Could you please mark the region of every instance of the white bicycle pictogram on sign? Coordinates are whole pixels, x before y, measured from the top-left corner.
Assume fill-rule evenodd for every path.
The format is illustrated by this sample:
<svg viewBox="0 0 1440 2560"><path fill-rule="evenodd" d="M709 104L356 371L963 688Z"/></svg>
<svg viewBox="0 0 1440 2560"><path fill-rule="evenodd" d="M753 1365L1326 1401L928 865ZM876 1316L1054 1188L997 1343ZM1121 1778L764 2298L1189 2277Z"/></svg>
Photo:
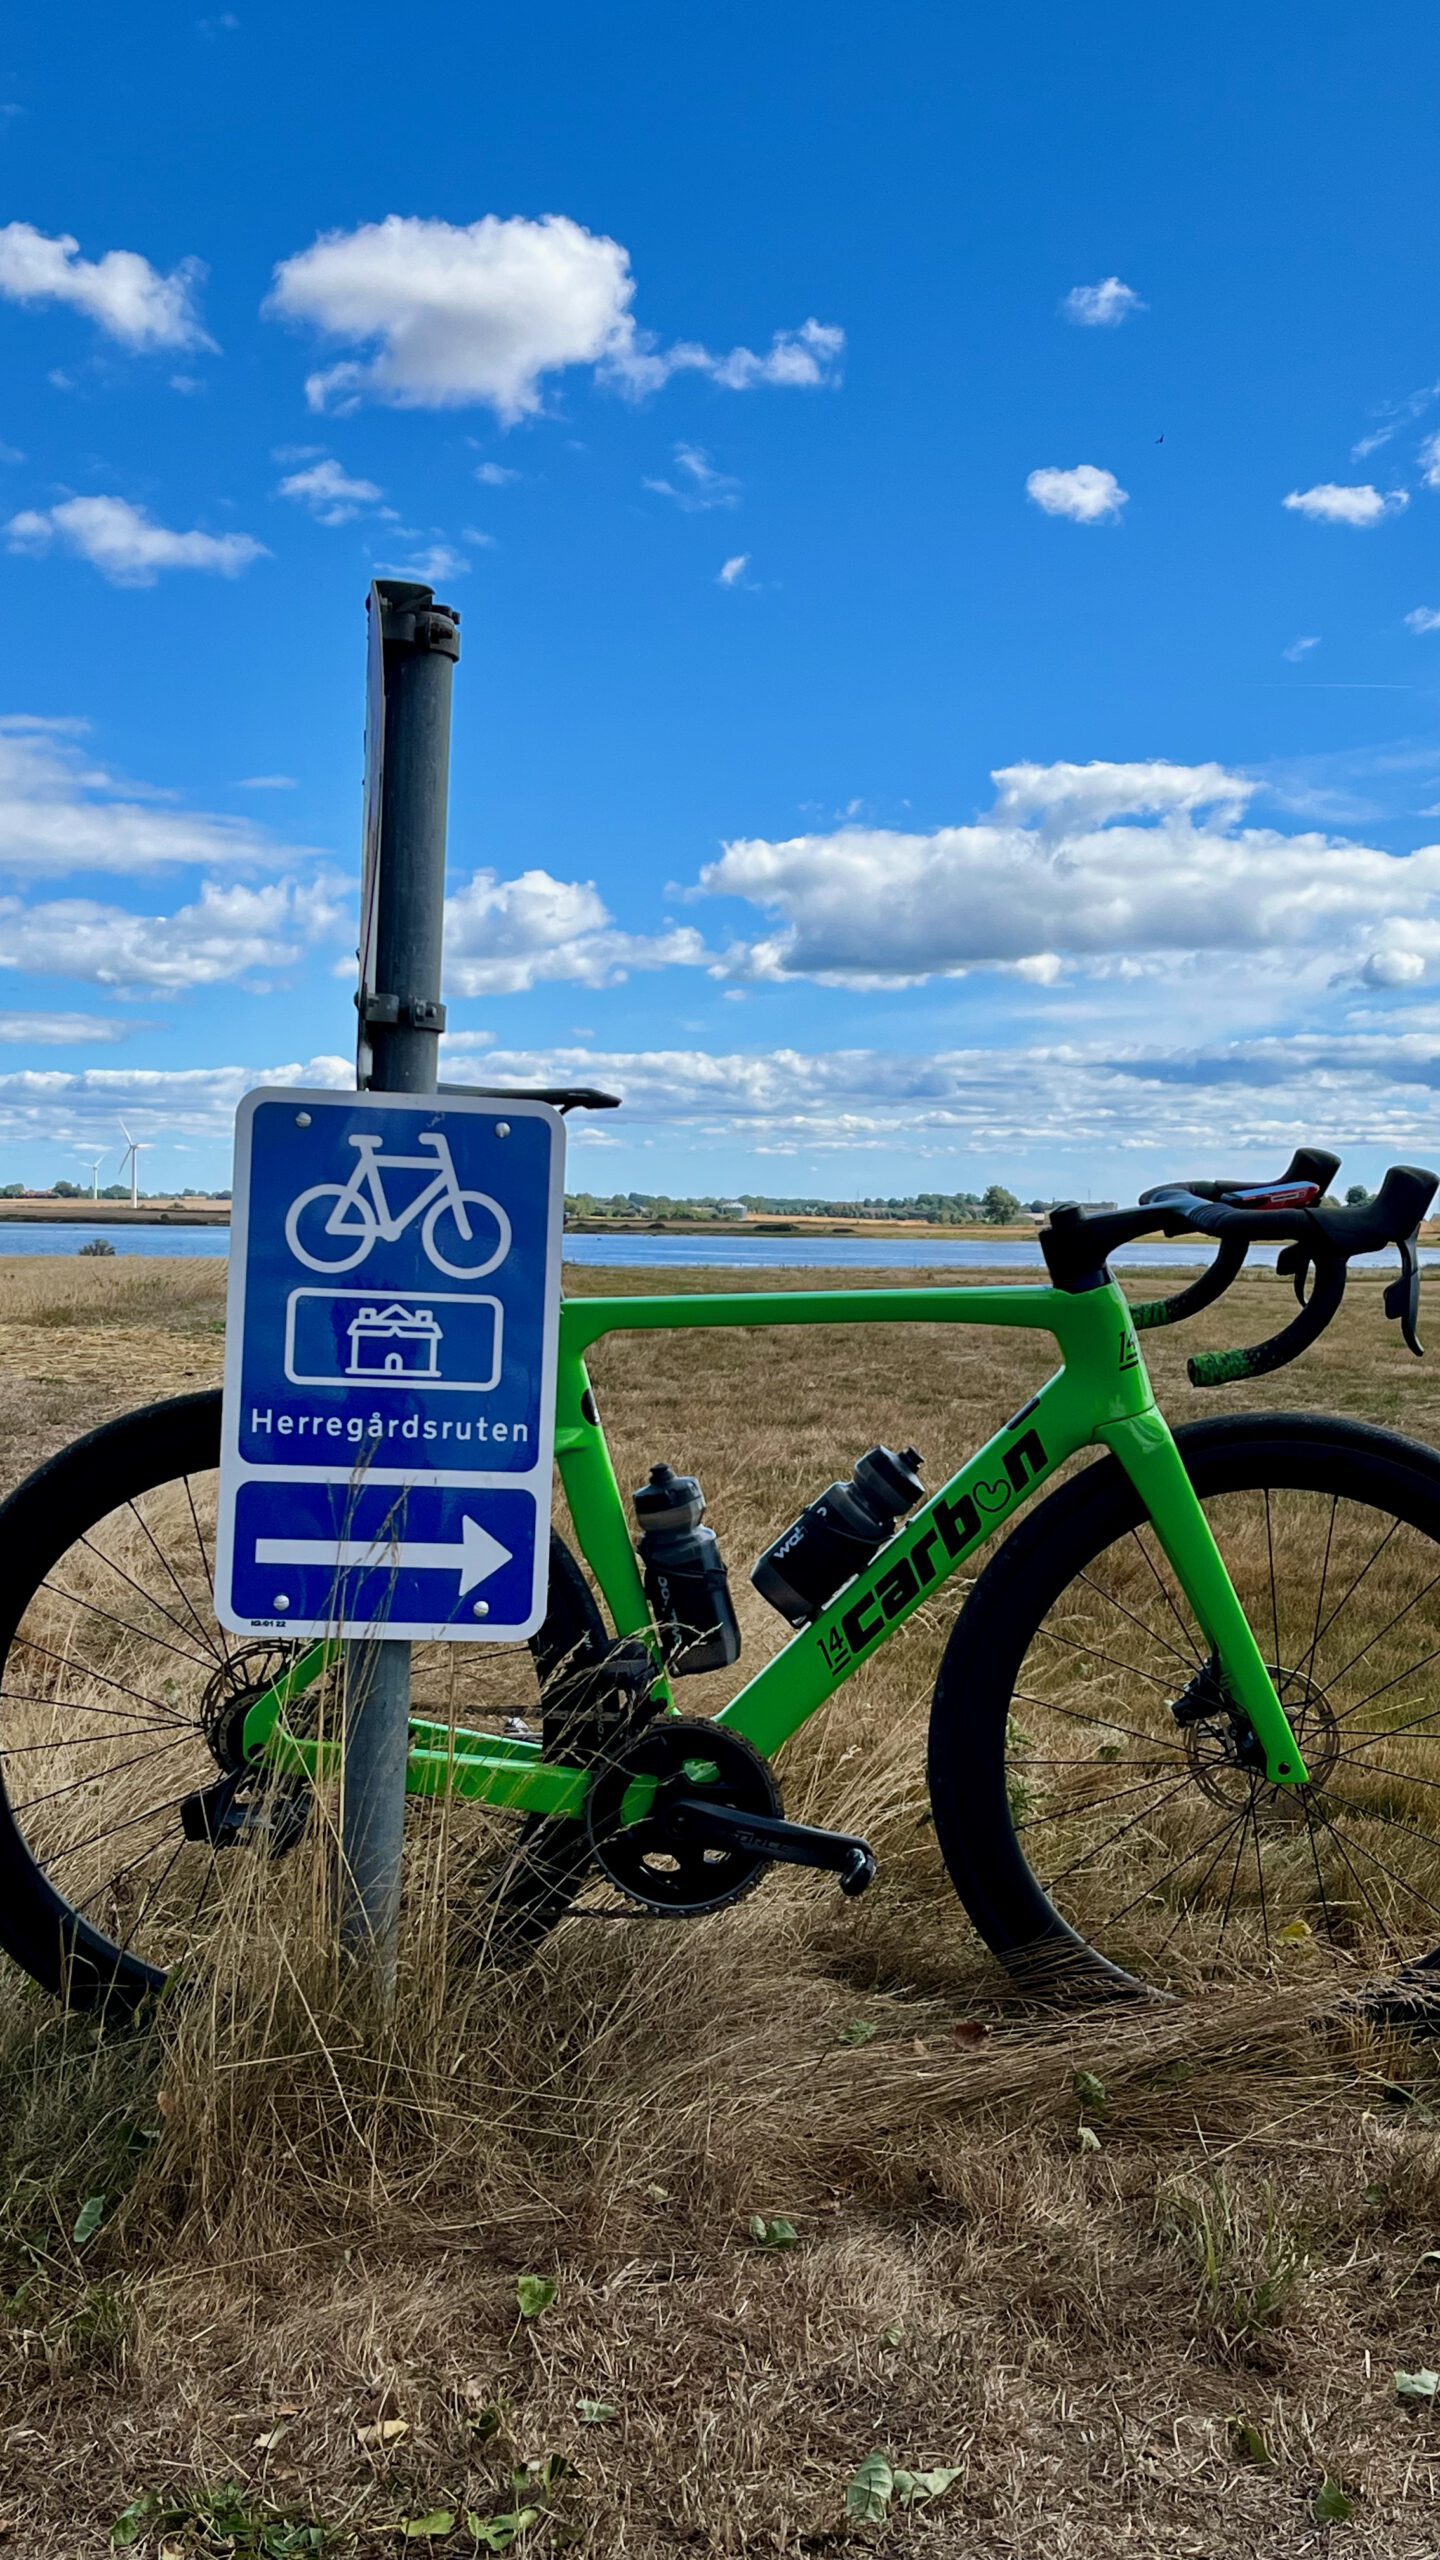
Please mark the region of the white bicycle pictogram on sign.
<svg viewBox="0 0 1440 2560"><path fill-rule="evenodd" d="M318 1183L293 1200L284 1223L290 1253L310 1271L338 1274L358 1267L379 1241L394 1242L419 1219L424 1253L438 1271L454 1278L477 1279L495 1270L508 1256L512 1239L511 1221L503 1207L487 1194L459 1186L447 1138L440 1132L422 1131L417 1143L433 1155L382 1155L383 1137L378 1133L356 1134L347 1139L359 1158L347 1182ZM434 1176L398 1212L392 1211L381 1179L382 1171L422 1171ZM449 1259L442 1247L474 1246L482 1257L472 1261ZM339 1252L317 1251L329 1237L340 1241ZM308 1241L302 1241L302 1218ZM318 1216L322 1203L329 1214Z"/></svg>

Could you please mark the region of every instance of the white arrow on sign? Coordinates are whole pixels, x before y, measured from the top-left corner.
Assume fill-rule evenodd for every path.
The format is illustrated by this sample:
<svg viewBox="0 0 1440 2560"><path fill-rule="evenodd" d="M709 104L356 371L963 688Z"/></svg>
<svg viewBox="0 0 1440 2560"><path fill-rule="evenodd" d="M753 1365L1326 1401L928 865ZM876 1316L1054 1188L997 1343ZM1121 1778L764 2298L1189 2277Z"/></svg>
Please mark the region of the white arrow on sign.
<svg viewBox="0 0 1440 2560"><path fill-rule="evenodd" d="M512 1559L512 1552L468 1514L462 1518L459 1541L435 1542L379 1538L368 1541L336 1539L277 1538L256 1540L255 1557L257 1565L318 1564L333 1570L383 1566L398 1570L415 1569L458 1573L460 1597Z"/></svg>

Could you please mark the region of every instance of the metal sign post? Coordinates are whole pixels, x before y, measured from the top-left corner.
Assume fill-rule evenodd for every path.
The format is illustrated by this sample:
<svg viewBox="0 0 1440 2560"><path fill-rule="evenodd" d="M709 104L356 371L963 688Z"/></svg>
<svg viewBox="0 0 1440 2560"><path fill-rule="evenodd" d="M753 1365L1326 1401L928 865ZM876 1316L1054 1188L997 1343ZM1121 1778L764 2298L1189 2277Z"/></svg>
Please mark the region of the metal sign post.
<svg viewBox="0 0 1440 2560"><path fill-rule="evenodd" d="M378 1091L434 1092L444 1011L440 999L452 681L459 650L458 615L437 604L428 586L377 580L370 590L370 682L368 691L365 871L362 894L357 1080ZM343 1936L353 1951L372 1948L387 1977L393 1974L399 1915L410 1687L409 1645L394 1640L353 1646L345 1676L346 1761L342 1829Z"/></svg>

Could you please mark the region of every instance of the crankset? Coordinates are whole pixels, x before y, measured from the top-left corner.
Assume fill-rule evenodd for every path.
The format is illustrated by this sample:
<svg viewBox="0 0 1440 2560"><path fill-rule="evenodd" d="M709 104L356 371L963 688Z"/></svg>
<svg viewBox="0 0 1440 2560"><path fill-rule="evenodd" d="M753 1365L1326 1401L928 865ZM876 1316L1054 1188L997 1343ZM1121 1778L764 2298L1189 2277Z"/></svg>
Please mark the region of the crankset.
<svg viewBox="0 0 1440 2560"><path fill-rule="evenodd" d="M697 1917L741 1900L776 1862L834 1871L847 1895L860 1893L874 1878L875 1859L863 1839L785 1820L779 1788L767 1761L744 1737L707 1719L665 1715L627 1740L592 1784L587 1809L588 1836L596 1867L625 1895L659 1916ZM631 1789L642 1779L654 1782L651 1804L641 1819L624 1824L621 1810Z"/></svg>

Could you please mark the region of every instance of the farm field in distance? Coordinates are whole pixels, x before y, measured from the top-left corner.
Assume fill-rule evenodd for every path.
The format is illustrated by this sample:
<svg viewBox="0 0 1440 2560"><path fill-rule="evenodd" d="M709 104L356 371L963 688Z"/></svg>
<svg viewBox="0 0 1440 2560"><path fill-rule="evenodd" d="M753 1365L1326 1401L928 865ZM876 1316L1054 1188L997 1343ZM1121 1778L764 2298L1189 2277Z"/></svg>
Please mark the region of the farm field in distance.
<svg viewBox="0 0 1440 2560"><path fill-rule="evenodd" d="M468 2530L536 2508L517 2550L649 2560L861 2551L1054 2560L1256 2560L1350 2548L1374 2560L1416 2560L1433 2548L1439 2402L1397 2396L1394 2376L1440 2363L1440 2062L1432 2045L1371 2030L1304 1971L1170 2005L1036 2021L979 1946L942 1872L925 1804L925 1729L935 1665L963 1593L955 1583L793 1745L782 1771L791 1812L869 1835L881 1877L858 1905L821 1877L779 1871L735 1910L697 1924L565 1925L526 1969L500 1976L448 1959L418 1842L399 2004L388 2023L349 2011L281 1893L219 1994L166 2004L147 2030L103 2035L61 2015L0 1959L0 2547L40 2560L100 2555L128 2509L140 2553L384 2553L507 2547ZM640 1337L600 1345L592 1371L623 1487L661 1458L701 1476L745 1631L740 1671L681 1685L687 1709L711 1707L786 1635L747 1577L767 1540L874 1440L920 1448L931 1486L1017 1407L1052 1366L1041 1338L976 1331L836 1329ZM124 1255L0 1260L0 1482L5 1490L80 1432L151 1399L220 1382L225 1264ZM1171 1421L1248 1405L1336 1411L1440 1440L1440 1356L1415 1364L1380 1310L1384 1274L1352 1277L1345 1312L1306 1359L1256 1388L1203 1397L1185 1385L1184 1355L1274 1332L1286 1284L1247 1278L1207 1317L1144 1346ZM953 2474L931 2498L869 2525L846 2517L846 2482L877 2449L914 2474ZM575 1295L690 1292L714 1275L570 1269ZM826 1274L744 1271L726 1289L826 1286ZM548 2306L521 2316L520 2277L554 2282Z"/></svg>

